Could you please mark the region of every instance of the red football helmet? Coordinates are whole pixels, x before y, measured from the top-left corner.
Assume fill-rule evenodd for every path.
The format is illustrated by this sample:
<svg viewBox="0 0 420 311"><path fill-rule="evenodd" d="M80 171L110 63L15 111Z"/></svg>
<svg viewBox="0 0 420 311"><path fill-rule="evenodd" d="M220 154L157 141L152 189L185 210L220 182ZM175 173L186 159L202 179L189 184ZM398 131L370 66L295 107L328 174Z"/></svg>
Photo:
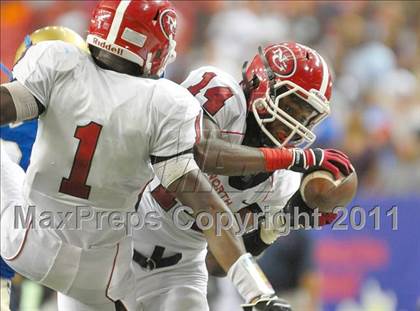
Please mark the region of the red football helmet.
<svg viewBox="0 0 420 311"><path fill-rule="evenodd" d="M314 50L303 45L292 42L285 42L279 44L271 45L263 49L259 47L259 53L255 56L250 64L245 63L243 69L243 85L248 103L248 107L253 113L262 130L274 144L280 147L288 145L301 145L305 143L303 147L307 147L314 142L316 135L310 130L330 113L329 100L331 95L332 83L331 74L325 60ZM311 112L302 120L298 121L282 107L283 99L290 95L307 109ZM268 130L266 125L278 120L291 131L286 137L276 137Z"/></svg>
<svg viewBox="0 0 420 311"><path fill-rule="evenodd" d="M174 60L176 56L175 50L176 42L174 38L176 30L176 13L170 2L165 0L159 1L158 0L152 1L141 0L131 1L124 0L122 1L100 1L94 10L91 18L87 43L105 50L130 61L140 65L143 69L144 75L161 75L165 69L166 65Z"/></svg>

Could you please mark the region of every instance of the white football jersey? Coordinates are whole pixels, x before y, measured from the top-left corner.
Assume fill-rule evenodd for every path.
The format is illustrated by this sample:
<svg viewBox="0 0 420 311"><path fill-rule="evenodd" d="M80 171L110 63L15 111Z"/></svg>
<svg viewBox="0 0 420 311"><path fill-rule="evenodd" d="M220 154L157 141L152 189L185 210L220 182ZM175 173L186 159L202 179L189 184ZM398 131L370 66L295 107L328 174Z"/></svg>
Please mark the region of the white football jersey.
<svg viewBox="0 0 420 311"><path fill-rule="evenodd" d="M246 100L242 88L234 78L225 72L214 67L206 66L193 71L189 75L182 85L186 88L197 98L206 114L218 125L225 137L234 143L241 145L246 128L246 123L247 109Z"/></svg>
<svg viewBox="0 0 420 311"><path fill-rule="evenodd" d="M246 129L246 121L247 111L246 100L239 84L228 74L214 67L202 67L192 72L182 84L186 88L198 99L205 113L220 127L225 139L237 144L242 143ZM155 177L153 181L147 186L142 198L138 211L143 218L154 211L162 226L157 230L146 228L139 230L134 236L136 249L143 250L148 253L149 249L145 249L145 242L166 247L169 255L177 251L187 251L192 248L205 247L204 237L195 230L179 230L179 227L187 227L194 217L184 212L178 212L184 207L160 185L159 179ZM208 179L220 197L232 211L236 212L247 206L257 205L260 210L274 214L282 209L294 193L298 190L301 179L301 174L287 170L279 170L257 182L251 182L252 178L248 176L240 177L232 177L217 175L208 175Z"/></svg>
<svg viewBox="0 0 420 311"><path fill-rule="evenodd" d="M24 57L18 62L13 71L14 77L28 89L46 109L40 116L37 136L33 148L24 188L26 197L38 207L53 211L83 205L94 209L107 211L132 209L139 193L154 176L149 156L169 157L192 148L196 140L197 120L201 113L200 105L188 91L176 84L165 79L156 80L130 76L98 67L90 56L72 45L59 41L49 41L37 44L29 48ZM103 232L98 232L97 239L93 238L89 243L99 243L106 239ZM96 234L93 227L91 234Z"/></svg>

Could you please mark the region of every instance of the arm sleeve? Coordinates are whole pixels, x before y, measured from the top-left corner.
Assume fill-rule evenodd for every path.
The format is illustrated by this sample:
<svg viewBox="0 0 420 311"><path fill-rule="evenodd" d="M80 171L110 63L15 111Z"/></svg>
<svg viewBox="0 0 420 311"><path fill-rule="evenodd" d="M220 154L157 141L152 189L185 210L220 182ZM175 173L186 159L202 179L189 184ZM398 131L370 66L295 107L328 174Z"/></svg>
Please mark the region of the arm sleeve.
<svg viewBox="0 0 420 311"><path fill-rule="evenodd" d="M27 49L24 55L15 66L13 70L13 76L18 81L46 108L48 107L50 95L53 88L60 75L65 74L74 67L77 62L77 56L75 52L77 48L60 41L45 41L32 46Z"/></svg>
<svg viewBox="0 0 420 311"><path fill-rule="evenodd" d="M247 252L251 253L254 256L258 256L267 248L272 244L266 244L261 238L261 227L258 228L258 229L248 233L246 233L242 236L245 247Z"/></svg>
<svg viewBox="0 0 420 311"><path fill-rule="evenodd" d="M290 224L293 226L295 222L295 215L303 214L308 215L309 219L309 224L312 228L314 225L314 211L304 202L302 198L299 190L298 189L288 201L284 208L284 212L290 215ZM260 223L258 229L243 235L244 244L247 251L251 253L253 256L257 256L261 254L265 249L272 244L266 244L261 238L261 232L262 228ZM302 215L298 219L298 224L304 226L305 224L305 217Z"/></svg>
<svg viewBox="0 0 420 311"><path fill-rule="evenodd" d="M296 215L298 218L296 223L302 226L306 226L306 217L303 215L308 215L309 219L309 226L313 228L315 222L314 217L314 210L307 205L304 201L299 190L297 190L287 203L284 209L285 213L290 214L290 224L294 226Z"/></svg>

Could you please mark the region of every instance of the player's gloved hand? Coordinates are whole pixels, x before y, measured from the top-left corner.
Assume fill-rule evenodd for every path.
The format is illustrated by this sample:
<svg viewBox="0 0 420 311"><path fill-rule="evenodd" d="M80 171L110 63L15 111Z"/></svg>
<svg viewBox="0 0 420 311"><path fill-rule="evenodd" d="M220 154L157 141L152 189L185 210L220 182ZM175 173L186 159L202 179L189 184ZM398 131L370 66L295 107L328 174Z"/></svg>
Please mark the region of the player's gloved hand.
<svg viewBox="0 0 420 311"><path fill-rule="evenodd" d="M244 311L290 311L292 310L290 304L284 300L279 298L276 296L272 296L268 297L263 297L259 298L253 302L248 304L245 304L241 305Z"/></svg>
<svg viewBox="0 0 420 311"><path fill-rule="evenodd" d="M319 226L321 226L328 225L334 222L338 215L339 214L333 213L322 213L321 211L321 216L320 214L318 222Z"/></svg>
<svg viewBox="0 0 420 311"><path fill-rule="evenodd" d="M304 227L308 226L312 228L315 226L321 226L328 225L334 222L338 215L335 213L320 212L309 207L303 199L300 191L297 191L289 200L283 210L284 213L290 216L289 222L291 226L300 225L298 226ZM308 224L304 216L305 214L309 216L309 222ZM298 217L298 219L294 218Z"/></svg>
<svg viewBox="0 0 420 311"><path fill-rule="evenodd" d="M318 169L330 171L336 180L340 178L340 172L345 176L350 175L354 170L354 169L348 157L343 152L333 149L322 149L318 148L314 149L286 148L277 149L273 148L260 148L264 155L266 163L266 171L272 171L280 169L289 169L295 171L304 173L313 171Z"/></svg>

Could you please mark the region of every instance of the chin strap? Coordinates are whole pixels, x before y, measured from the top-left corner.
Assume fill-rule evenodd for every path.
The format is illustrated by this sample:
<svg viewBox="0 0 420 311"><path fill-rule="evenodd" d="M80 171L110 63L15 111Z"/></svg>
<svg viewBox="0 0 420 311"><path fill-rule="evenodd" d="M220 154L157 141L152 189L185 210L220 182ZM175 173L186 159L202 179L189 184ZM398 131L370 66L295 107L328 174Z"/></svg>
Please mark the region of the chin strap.
<svg viewBox="0 0 420 311"><path fill-rule="evenodd" d="M275 80L275 74L269 65L268 61L264 54L263 50L261 46L258 47L258 52L261 58L268 77L270 90L270 94L274 94L274 86L276 81Z"/></svg>

